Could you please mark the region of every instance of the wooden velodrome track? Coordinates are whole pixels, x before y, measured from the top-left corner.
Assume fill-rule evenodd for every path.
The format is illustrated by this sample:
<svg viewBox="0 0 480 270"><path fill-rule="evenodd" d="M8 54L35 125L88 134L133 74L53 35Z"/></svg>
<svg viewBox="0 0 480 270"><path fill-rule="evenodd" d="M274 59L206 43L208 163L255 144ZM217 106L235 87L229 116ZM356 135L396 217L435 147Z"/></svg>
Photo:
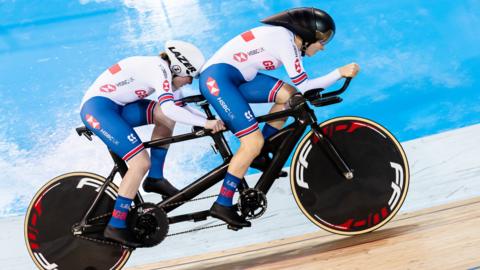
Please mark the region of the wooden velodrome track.
<svg viewBox="0 0 480 270"><path fill-rule="evenodd" d="M368 234L351 237L345 237L331 234L323 231L229 250L128 268L129 270L173 269L306 269L463 269L467 270L480 269L480 197L397 216L388 224L379 230Z"/></svg>

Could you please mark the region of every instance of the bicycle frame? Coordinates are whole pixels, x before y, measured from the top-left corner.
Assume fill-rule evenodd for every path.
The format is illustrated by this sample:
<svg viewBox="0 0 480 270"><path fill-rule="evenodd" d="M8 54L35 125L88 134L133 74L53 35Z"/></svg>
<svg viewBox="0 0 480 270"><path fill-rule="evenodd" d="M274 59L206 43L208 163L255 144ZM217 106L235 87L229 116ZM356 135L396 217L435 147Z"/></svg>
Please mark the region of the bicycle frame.
<svg viewBox="0 0 480 270"><path fill-rule="evenodd" d="M283 128L276 134L266 140L261 154L270 159L268 155L272 155L271 160L256 183L254 188L266 194L279 175L288 158L303 135L308 126L313 130L319 142L339 171L348 179L353 176L352 171L345 162L329 140L322 132L318 126L316 117L313 110L308 106L307 101L301 96L291 98L290 109L275 113L257 117L259 123L266 122L287 117L294 117L294 121ZM223 180L233 155L222 131L214 134L201 128L194 128L193 132L161 139L150 141L144 143L145 148L158 147L169 144L176 143L203 137L209 136L213 139L215 148L222 155L223 163L184 188L177 194L156 204L168 213L194 198L217 183ZM80 223L83 232L88 226L87 219L102 195L104 190L113 179L117 171L123 177L128 169L126 163L114 153L109 151L115 164L111 172L91 206ZM351 79L347 79L343 87L339 90L325 94L315 101L321 107L342 101L337 95L344 92L348 86ZM204 220L210 215L208 210L188 214L169 217L169 224L190 220L198 221ZM207 103L203 101L200 105L210 119L215 119ZM186 97L185 102L197 102L204 99L200 96ZM240 191L249 187L244 179L239 186ZM139 193L135 199L135 203L144 203ZM82 133L77 129L78 134L88 132L84 129Z"/></svg>

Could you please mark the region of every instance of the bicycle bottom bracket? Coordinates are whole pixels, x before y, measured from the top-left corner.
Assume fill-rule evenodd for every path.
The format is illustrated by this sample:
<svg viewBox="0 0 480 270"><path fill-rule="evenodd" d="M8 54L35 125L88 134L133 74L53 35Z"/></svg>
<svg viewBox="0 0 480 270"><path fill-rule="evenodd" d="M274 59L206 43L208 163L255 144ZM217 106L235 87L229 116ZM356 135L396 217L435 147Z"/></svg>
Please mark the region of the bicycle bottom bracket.
<svg viewBox="0 0 480 270"><path fill-rule="evenodd" d="M247 189L242 191L239 198L238 207L240 211L244 217L252 219L257 218L263 215L267 208L267 198L263 192L256 189Z"/></svg>
<svg viewBox="0 0 480 270"><path fill-rule="evenodd" d="M164 240L168 232L169 226L168 219L167 215L163 209L152 203L144 203L135 207L130 211L129 216L129 227L132 231L139 242L143 244L144 247L150 247L154 246L158 244Z"/></svg>

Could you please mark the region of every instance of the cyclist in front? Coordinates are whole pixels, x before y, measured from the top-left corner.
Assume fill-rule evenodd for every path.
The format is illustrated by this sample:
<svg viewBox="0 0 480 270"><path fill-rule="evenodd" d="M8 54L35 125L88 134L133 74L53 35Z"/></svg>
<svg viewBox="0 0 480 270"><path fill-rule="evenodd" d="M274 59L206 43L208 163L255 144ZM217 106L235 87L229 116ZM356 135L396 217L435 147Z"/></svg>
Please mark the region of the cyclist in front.
<svg viewBox="0 0 480 270"><path fill-rule="evenodd" d="M165 51L158 56L137 56L125 58L104 71L89 88L82 101L81 110L81 118L85 125L106 144L109 149L128 163L128 170L120 185L112 216L104 232L104 237L120 242L125 245L133 247L141 246L127 228L126 219L133 199L145 174L149 171L148 176L144 182L143 187L145 191L158 193L170 197L179 191L163 177L163 165L168 148L151 148L151 159L133 128L148 124L155 124L152 135L152 139L156 139L171 136L174 128L175 122L204 127L215 132L225 129L221 120L207 120L203 113L188 106L180 106L173 101L175 97L182 97L177 90L182 86L192 83L193 78L198 76L200 68L205 63L205 58L199 49L190 43L172 40L165 43ZM144 99L154 93L158 100Z"/></svg>
<svg viewBox="0 0 480 270"><path fill-rule="evenodd" d="M235 227L249 227L251 223L240 216L232 205L232 199L238 185L253 161L260 153L265 139L275 134L284 124L286 119L276 120L265 124L261 132L255 117L248 103L263 103L268 102L275 103L269 113L277 112L284 109L290 97L297 93L297 88L302 94L314 88L326 88L342 77L355 77L359 70L359 66L355 62L336 69L324 76L313 79L309 79L303 67L302 60L303 55L312 56L320 50L324 50L325 46L332 38L335 32L335 25L333 19L324 11L314 8L294 8L267 18L261 22L270 25L254 28L235 37L218 50L206 63L201 70L200 81L200 91L214 108L230 130L239 138L241 144L230 163L219 196L210 210L212 216L220 219ZM294 86L288 84L283 81L259 72L259 70L274 70L283 64Z"/></svg>

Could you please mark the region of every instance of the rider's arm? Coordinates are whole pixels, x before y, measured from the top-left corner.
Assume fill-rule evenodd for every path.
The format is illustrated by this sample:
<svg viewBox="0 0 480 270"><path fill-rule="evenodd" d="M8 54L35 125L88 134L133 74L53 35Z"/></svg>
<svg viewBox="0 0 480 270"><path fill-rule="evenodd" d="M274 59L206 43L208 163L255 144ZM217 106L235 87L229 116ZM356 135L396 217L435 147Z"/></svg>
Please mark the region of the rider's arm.
<svg viewBox="0 0 480 270"><path fill-rule="evenodd" d="M323 88L323 89L327 88L333 84L341 78L342 78L338 68L325 75L314 79L308 79L301 84L302 85L297 86L301 91L303 93L308 90L318 88Z"/></svg>
<svg viewBox="0 0 480 270"><path fill-rule="evenodd" d="M207 115L204 113L187 104L180 101L184 96L183 95L182 90L177 90L172 94L174 94L175 104L176 105L184 108L193 114L200 116L204 118L207 118Z"/></svg>
<svg viewBox="0 0 480 270"><path fill-rule="evenodd" d="M200 116L192 113L186 109L182 107L176 106L173 100L173 96L168 100L159 101L162 112L169 118L173 120L184 124L197 126L204 127L206 123L207 119Z"/></svg>
<svg viewBox="0 0 480 270"><path fill-rule="evenodd" d="M295 45L293 40L293 36L285 36L281 35L277 38L281 38L277 42L277 49L278 55L284 65L286 70L294 85L303 93L310 89L321 88L327 88L338 80L342 77L338 69L336 69L324 76L313 79L309 79L307 74L303 66L302 59L300 55L300 51Z"/></svg>
<svg viewBox="0 0 480 270"><path fill-rule="evenodd" d="M167 65L163 67L164 63L152 62L152 65L147 66L150 67L142 71L143 78L152 86L159 95L158 98L158 103L163 113L169 118L174 121L189 125L192 125L204 127L207 120L200 116L196 115L181 107L175 105L174 101L173 88L171 81L172 77Z"/></svg>

